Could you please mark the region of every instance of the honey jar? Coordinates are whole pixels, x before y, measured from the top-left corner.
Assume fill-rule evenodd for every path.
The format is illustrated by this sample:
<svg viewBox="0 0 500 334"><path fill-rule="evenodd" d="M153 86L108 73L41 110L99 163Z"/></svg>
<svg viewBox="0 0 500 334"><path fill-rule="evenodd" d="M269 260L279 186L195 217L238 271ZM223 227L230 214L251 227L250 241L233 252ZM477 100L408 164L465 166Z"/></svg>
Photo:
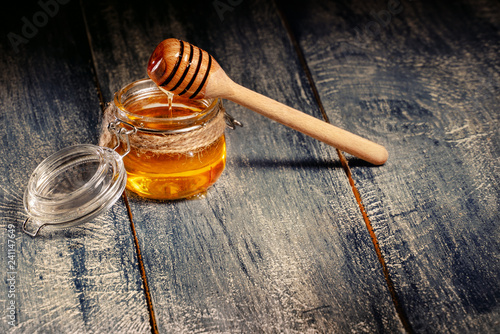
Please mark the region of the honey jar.
<svg viewBox="0 0 500 334"><path fill-rule="evenodd" d="M34 238L43 227L64 228L90 221L111 207L117 200L126 188L144 197L169 200L202 196L210 186L214 184L224 170L226 158L226 145L224 132L226 127L243 126L226 113L220 99L193 100L165 94L149 78L133 82L116 92L113 102L108 105L105 111L99 145L81 144L65 148L49 156L40 163L31 175L23 199L26 212L28 216L22 225L22 230Z"/></svg>
<svg viewBox="0 0 500 334"><path fill-rule="evenodd" d="M129 135L126 141L122 140L117 136L111 141L101 141L101 145L111 147L116 145L116 151L123 155L123 161L127 174L126 188L143 197L154 199L171 200L203 195L209 187L215 183L225 168L226 156L226 145L224 131L227 123L221 99L208 99L194 100L177 96L168 95L157 87L155 83L148 78L130 83L115 93L113 102L106 108L106 118L110 120L111 128L115 133L125 130L134 133Z"/></svg>

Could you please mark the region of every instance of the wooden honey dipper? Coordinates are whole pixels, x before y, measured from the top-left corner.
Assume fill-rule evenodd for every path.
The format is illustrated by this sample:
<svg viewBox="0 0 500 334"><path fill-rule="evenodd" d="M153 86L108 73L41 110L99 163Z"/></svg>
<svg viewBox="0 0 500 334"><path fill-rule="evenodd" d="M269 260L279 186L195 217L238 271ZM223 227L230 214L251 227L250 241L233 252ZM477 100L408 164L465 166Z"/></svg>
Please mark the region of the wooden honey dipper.
<svg viewBox="0 0 500 334"><path fill-rule="evenodd" d="M194 99L209 98L224 98L232 101L271 119L375 165L381 165L385 163L388 157L388 151L382 146L359 136L339 128L319 119L287 106L235 83L225 73L218 63L205 51L189 43L174 39L166 39L159 44L150 57L147 69L148 75L157 85L174 94Z"/></svg>

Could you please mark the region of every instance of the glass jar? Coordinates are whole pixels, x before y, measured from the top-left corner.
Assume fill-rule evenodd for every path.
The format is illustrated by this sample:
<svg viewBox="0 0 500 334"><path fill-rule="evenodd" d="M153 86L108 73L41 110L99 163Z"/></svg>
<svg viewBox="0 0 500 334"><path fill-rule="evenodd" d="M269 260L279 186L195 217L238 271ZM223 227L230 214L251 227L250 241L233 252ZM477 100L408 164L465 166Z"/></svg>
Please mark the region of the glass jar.
<svg viewBox="0 0 500 334"><path fill-rule="evenodd" d="M166 200L171 200L203 195L209 187L215 183L225 168L226 154L226 145L224 131L226 123L224 110L221 99L212 99L192 100L178 96L170 96L158 88L149 78L133 82L116 92L113 103L108 106L105 114L110 114L115 133L121 129L135 132L128 137L128 142L114 138L114 142L103 143L109 147L116 146L117 152L122 154L127 176L126 188L146 198ZM129 150L128 154L123 154Z"/></svg>
<svg viewBox="0 0 500 334"><path fill-rule="evenodd" d="M114 102L109 104L105 111L102 131L99 146L84 144L68 147L51 155L41 162L30 177L24 196L24 206L28 216L22 225L22 230L34 238L44 226L63 228L90 221L111 207L122 194L125 187L144 197L155 199L174 199L187 198L203 194L219 177L224 169L226 159L225 126L234 127L243 125L225 112L220 99L191 100L178 97L168 97L149 78L130 83L115 94Z"/></svg>

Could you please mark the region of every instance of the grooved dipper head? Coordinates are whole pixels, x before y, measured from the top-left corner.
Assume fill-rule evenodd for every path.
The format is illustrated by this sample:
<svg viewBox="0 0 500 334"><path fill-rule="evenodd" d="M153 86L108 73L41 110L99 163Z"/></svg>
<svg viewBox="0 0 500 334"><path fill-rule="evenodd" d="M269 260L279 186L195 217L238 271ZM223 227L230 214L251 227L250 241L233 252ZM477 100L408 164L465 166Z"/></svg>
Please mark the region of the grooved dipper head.
<svg viewBox="0 0 500 334"><path fill-rule="evenodd" d="M220 67L210 54L203 50L189 43L176 39L166 39L157 46L150 57L147 68L148 76L160 87L177 95L184 96L190 98L203 98L211 71Z"/></svg>

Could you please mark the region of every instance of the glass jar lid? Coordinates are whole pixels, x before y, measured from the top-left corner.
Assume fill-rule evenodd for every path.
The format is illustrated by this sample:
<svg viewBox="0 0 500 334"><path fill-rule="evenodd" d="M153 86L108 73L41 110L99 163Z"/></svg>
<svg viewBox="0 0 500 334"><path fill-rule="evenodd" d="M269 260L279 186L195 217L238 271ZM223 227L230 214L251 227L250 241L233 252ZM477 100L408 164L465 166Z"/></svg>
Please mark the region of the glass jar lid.
<svg viewBox="0 0 500 334"><path fill-rule="evenodd" d="M31 176L24 197L24 207L29 216L25 221L22 228L24 232L34 237L43 226L50 225L57 227L68 227L91 220L108 209L116 202L123 192L126 184L126 173L121 156L112 149L93 145L84 144L68 147L55 153L41 162Z"/></svg>

